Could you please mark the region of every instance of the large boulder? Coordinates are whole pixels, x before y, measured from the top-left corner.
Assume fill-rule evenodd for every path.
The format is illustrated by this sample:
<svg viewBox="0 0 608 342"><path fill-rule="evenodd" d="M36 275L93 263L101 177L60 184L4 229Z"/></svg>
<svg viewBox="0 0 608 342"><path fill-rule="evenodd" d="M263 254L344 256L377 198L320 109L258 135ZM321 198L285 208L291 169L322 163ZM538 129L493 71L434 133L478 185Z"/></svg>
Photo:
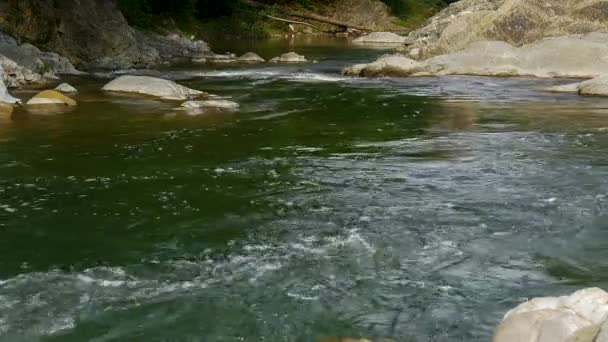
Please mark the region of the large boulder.
<svg viewBox="0 0 608 342"><path fill-rule="evenodd" d="M608 33L591 33L543 39L520 47L513 46L508 43L499 41L482 41L471 43L462 50L452 53L434 57L418 62L399 54L388 57L384 56L372 63L359 65L345 69L344 73L350 75L375 76L381 75L406 76L414 74L425 75L470 75L493 76L517 76L522 75L542 77L579 77L592 78L608 73L608 47L605 43L608 39Z"/></svg>
<svg viewBox="0 0 608 342"><path fill-rule="evenodd" d="M424 59L434 56L459 51L473 42L488 40L505 42L517 47L537 41L543 38L595 32L608 32L608 3L604 0L462 0L454 3L427 21L425 26L409 34L406 41L406 56Z"/></svg>
<svg viewBox="0 0 608 342"><path fill-rule="evenodd" d="M107 84L103 88L103 90L107 91L131 93L147 95L159 97L163 99L174 100L186 100L198 97L204 93L204 92L188 88L169 80L146 76L133 76L125 75L117 78Z"/></svg>
<svg viewBox="0 0 608 342"><path fill-rule="evenodd" d="M354 43L363 44L401 44L405 42L406 38L397 34L390 32L375 32L365 35L353 40Z"/></svg>
<svg viewBox="0 0 608 342"><path fill-rule="evenodd" d="M515 341L522 342L607 342L599 338L602 334L606 334L602 325L606 326L608 318L608 293L598 288L590 288L578 291L569 296L557 297L536 298L520 305L506 314L496 331L493 342L511 342Z"/></svg>

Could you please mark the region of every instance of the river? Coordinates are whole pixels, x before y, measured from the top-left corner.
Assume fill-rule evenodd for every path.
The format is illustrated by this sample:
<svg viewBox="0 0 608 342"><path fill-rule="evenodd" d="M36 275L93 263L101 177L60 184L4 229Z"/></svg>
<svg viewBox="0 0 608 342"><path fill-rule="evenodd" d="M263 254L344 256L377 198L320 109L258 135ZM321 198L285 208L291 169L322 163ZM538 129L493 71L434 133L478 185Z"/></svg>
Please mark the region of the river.
<svg viewBox="0 0 608 342"><path fill-rule="evenodd" d="M582 287L608 285L608 100L540 92L541 87L569 82L554 79L464 77L355 79L340 76L340 69L348 64L369 61L387 51L352 46L343 41L305 40L215 44L215 52L257 52L266 58L294 49L319 63L300 65L220 66L183 66L156 73L194 88L233 98L242 105L238 113L191 116L174 113L175 103L147 98L104 94L98 89L109 80L99 76L67 79L80 90L77 109L56 115L31 114L20 108L10 117L0 117L0 341L317 341L331 336L385 338L400 341L488 341L504 313L528 297L565 294ZM14 94L25 99L34 92L22 90Z"/></svg>

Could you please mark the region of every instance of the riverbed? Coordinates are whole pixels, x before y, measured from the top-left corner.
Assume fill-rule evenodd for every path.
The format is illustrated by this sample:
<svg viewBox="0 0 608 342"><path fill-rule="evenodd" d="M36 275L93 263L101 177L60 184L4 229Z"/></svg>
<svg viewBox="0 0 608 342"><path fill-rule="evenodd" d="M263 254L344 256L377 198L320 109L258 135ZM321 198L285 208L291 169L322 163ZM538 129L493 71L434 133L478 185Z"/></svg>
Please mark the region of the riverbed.
<svg viewBox="0 0 608 342"><path fill-rule="evenodd" d="M370 61L388 51L350 45L347 41L303 40L213 44L215 52L257 52L266 59L293 49L318 63L295 65L185 65L152 73L221 96L228 96L241 105L240 112L191 116L173 110L179 103L148 98L103 93L99 90L113 75L67 78L79 91L77 109L53 115L29 113L20 107L12 116L0 116L0 341L315 341L331 336L389 338L398 341L488 341L504 312L529 297L564 294L583 287L608 285L608 99L542 92L541 88L571 81L555 79L463 77L358 79L340 76L340 69L349 64ZM26 99L34 91L18 91L15 95Z"/></svg>

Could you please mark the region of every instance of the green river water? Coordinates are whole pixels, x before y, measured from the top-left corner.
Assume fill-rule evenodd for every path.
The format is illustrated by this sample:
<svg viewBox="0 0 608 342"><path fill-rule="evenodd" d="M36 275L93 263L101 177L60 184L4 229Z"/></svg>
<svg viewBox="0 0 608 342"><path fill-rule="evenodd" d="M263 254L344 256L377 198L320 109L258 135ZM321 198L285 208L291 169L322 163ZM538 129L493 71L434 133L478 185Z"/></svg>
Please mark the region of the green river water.
<svg viewBox="0 0 608 342"><path fill-rule="evenodd" d="M192 116L171 111L178 103L100 92L110 74L67 79L80 90L75 111L43 116L20 108L10 117L0 117L0 341L316 341L331 336L386 338L398 341L488 341L505 311L529 297L568 293L582 287L608 285L608 100L542 92L538 88L570 80L471 77L354 79L340 76L340 68L351 63L369 61L386 51L350 46L345 41L303 40L214 44L215 52L257 52L267 59L291 49L319 62L313 65L185 66L154 73L194 88L232 98L241 104L240 112ZM18 91L15 95L26 99L33 91Z"/></svg>

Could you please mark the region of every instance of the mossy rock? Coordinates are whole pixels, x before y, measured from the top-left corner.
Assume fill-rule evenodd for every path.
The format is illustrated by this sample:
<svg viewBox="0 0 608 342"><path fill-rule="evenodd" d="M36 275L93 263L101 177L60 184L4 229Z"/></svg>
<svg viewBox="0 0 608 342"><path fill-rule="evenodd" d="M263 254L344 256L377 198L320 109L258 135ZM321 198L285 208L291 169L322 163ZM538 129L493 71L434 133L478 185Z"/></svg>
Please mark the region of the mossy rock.
<svg viewBox="0 0 608 342"><path fill-rule="evenodd" d="M76 106L77 102L70 98L55 90L44 90L36 95L25 104L30 105L44 105L53 104L58 105L56 104L62 105L61 104L69 106Z"/></svg>

